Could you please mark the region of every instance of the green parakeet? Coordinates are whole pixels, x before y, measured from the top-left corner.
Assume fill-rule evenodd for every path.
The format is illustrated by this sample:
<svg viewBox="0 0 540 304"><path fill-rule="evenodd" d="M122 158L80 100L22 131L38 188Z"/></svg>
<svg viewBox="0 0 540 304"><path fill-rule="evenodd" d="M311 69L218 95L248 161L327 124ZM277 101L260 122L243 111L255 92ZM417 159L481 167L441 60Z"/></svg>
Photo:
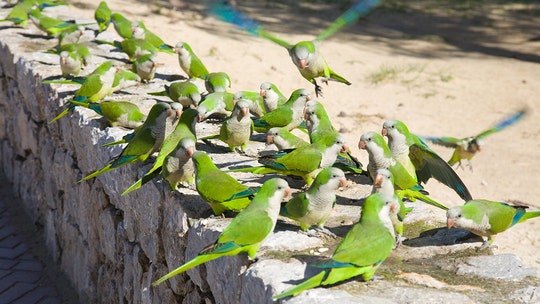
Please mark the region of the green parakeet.
<svg viewBox="0 0 540 304"><path fill-rule="evenodd" d="M167 133L160 148L157 156L151 169L140 179L123 192L122 196L141 187L144 184L159 175L166 158L176 150L182 139L187 138L191 138L193 142L197 142L195 126L197 121L198 113L195 109L187 109L182 112L179 103L174 103L177 113L181 112L180 118L171 132ZM137 131L135 135L139 132Z"/></svg>
<svg viewBox="0 0 540 304"><path fill-rule="evenodd" d="M141 79L138 74L129 70L121 68L118 68L114 78L113 84L109 94L116 92L128 87L134 86L140 83Z"/></svg>
<svg viewBox="0 0 540 304"><path fill-rule="evenodd" d="M246 252L250 259L254 259L259 248L266 238L273 232L278 216L280 204L284 197L288 196L291 190L285 180L277 178L273 178L264 183L249 205L237 215L223 231L218 238L215 243L208 246L201 251L196 257L157 280L151 285L155 286L172 277L192 268L209 261L225 256L231 256L236 255L242 252Z"/></svg>
<svg viewBox="0 0 540 304"><path fill-rule="evenodd" d="M80 25L79 26L71 28L65 31L62 31L58 36L58 45L63 46L61 45L79 43L81 37L84 35L85 31L85 27Z"/></svg>
<svg viewBox="0 0 540 304"><path fill-rule="evenodd" d="M119 36L125 39L133 38L132 37L132 29L131 27L132 21L129 20L121 14L119 13L112 13L111 16L110 20Z"/></svg>
<svg viewBox="0 0 540 304"><path fill-rule="evenodd" d="M99 27L98 33L100 33L106 30L109 26L111 22L111 17L112 13L106 2L107 1L101 1L96 9L94 13L94 17Z"/></svg>
<svg viewBox="0 0 540 304"><path fill-rule="evenodd" d="M237 102L242 99L250 102L250 113L254 116L258 118L259 118L266 114L264 106L263 99L259 93L260 92L246 91L238 91L234 93L234 102Z"/></svg>
<svg viewBox="0 0 540 304"><path fill-rule="evenodd" d="M81 102L95 102L100 100L111 93L111 89L113 85L116 74L118 70L113 64L112 61L105 61L86 77L82 85L75 93L72 101ZM54 122L69 113L76 105L71 102L67 108L49 122L49 124Z"/></svg>
<svg viewBox="0 0 540 304"><path fill-rule="evenodd" d="M462 167L462 160L467 160L468 165L472 172L472 165L471 160L476 154L476 153L481 151L482 147L485 143L484 138L491 134L501 131L521 120L527 113L527 109L522 109L506 117L501 121L493 126L493 127L482 132L476 135L463 138L447 137L422 137L436 144L455 149L448 162L451 167L458 163L458 167Z"/></svg>
<svg viewBox="0 0 540 304"><path fill-rule="evenodd" d="M192 137L186 137L181 140L177 146L164 160L161 172L162 176L169 184L173 191L177 190L180 183L185 182L189 184L194 184L194 179L195 169L193 160L191 158L195 151L196 151L195 142Z"/></svg>
<svg viewBox="0 0 540 304"><path fill-rule="evenodd" d="M283 204L280 211L280 215L293 219L299 223L301 230L306 231L315 224L318 230L328 234L333 235L333 233L329 232L324 226L336 202L336 190L340 187L344 187L347 181L342 170L332 167L328 167L320 171L308 190L297 193L285 204Z"/></svg>
<svg viewBox="0 0 540 304"><path fill-rule="evenodd" d="M153 79L155 76L156 69L158 64L156 60L156 56L152 54L146 54L136 59L133 63L133 71L140 77L141 81L146 82L146 83Z"/></svg>
<svg viewBox="0 0 540 304"><path fill-rule="evenodd" d="M304 111L304 117L311 144L312 143L333 138L339 135L339 132L333 127L329 117L322 103L321 103L316 100L311 100L306 103ZM356 174L366 174L362 168L363 166L360 161L351 155L350 149L339 154L333 166L342 169L342 170Z"/></svg>
<svg viewBox="0 0 540 304"><path fill-rule="evenodd" d="M382 134L388 137L388 145L392 154L394 159L401 163L407 170L411 176L415 177L419 183L425 183L432 177L455 191L463 200L467 201L472 199L470 192L455 171L438 155L431 149L417 136L409 131L408 127L401 120L388 120L383 123Z"/></svg>
<svg viewBox="0 0 540 304"><path fill-rule="evenodd" d="M210 205L215 215L219 215L228 210L235 211L240 211L249 205L251 198L259 189L252 188L237 181L235 178L218 168L207 153L203 151L196 151L192 156L195 166L195 182L196 188L201 197Z"/></svg>
<svg viewBox="0 0 540 304"><path fill-rule="evenodd" d="M106 119L112 127L119 126L134 129L142 125L146 119L146 115L142 113L137 105L131 102L125 101L104 101L99 103L93 102L84 102L70 101L76 105L91 109Z"/></svg>
<svg viewBox="0 0 540 304"><path fill-rule="evenodd" d="M372 194L365 200L359 222L354 225L339 244L331 258L314 265L315 267L323 269L321 272L298 285L291 288L280 294L273 297L275 300L280 299L290 296L294 296L306 290L320 286L332 285L359 276L365 281L369 281L373 276L378 268L390 254L394 247L395 241L393 227L389 215L390 210L394 205L380 194Z"/></svg>
<svg viewBox="0 0 540 304"><path fill-rule="evenodd" d="M45 52L48 53L61 55L60 54L65 51L69 53L73 53L76 57L80 58L82 66L87 66L91 59L92 55L89 49L85 44L79 43L69 43L67 44L59 45Z"/></svg>
<svg viewBox="0 0 540 304"><path fill-rule="evenodd" d="M253 35L261 37L271 41L287 49L290 57L302 76L311 83L315 85L316 96L322 95L322 88L316 83L316 78L323 77L323 82L330 80L337 81L348 85L352 84L344 78L333 71L326 62L319 50L319 45L321 41L327 38L345 26L354 22L360 17L366 15L382 1L376 0L368 0L355 2L348 10L339 17L328 27L319 34L314 40L308 41L302 41L295 44L290 43L278 38L266 30L257 21L250 18L226 4L215 4L212 8L211 12L220 19L234 24Z"/></svg>
<svg viewBox="0 0 540 304"><path fill-rule="evenodd" d="M254 130L260 133L266 133L270 128L277 127L285 127L288 131L300 126L304 119L303 111L306 104L311 98L309 91L305 89L296 89L291 95L286 103L274 110L265 114L254 121Z"/></svg>
<svg viewBox="0 0 540 304"><path fill-rule="evenodd" d="M527 206L514 206L503 202L484 200L486 199L475 199L467 202L463 205L450 208L447 212L447 228L458 227L467 230L477 235L487 238L481 248L489 247L493 242L494 237L498 234L505 231L516 224L520 223L532 218L540 216L540 210L530 211L526 211Z"/></svg>
<svg viewBox="0 0 540 304"><path fill-rule="evenodd" d="M279 173L285 175L292 175L302 177L307 185L311 185L318 173L325 168L333 165L336 160L337 156L340 152L348 150L348 148L343 137L337 136L336 138L323 141L300 147L287 153L282 152L269 156L260 157L259 162L264 166L258 167L254 167L235 169L230 171L247 172L251 172L256 174Z"/></svg>
<svg viewBox="0 0 540 304"><path fill-rule="evenodd" d="M178 42L174 49L178 55L179 64L183 71L187 74L188 78L204 78L209 72L203 63L197 55L193 51L191 47L188 43L184 42Z"/></svg>
<svg viewBox="0 0 540 304"><path fill-rule="evenodd" d="M231 115L222 123L219 134L202 138L202 140L214 139L216 138L227 144L232 152L238 147L240 147L241 152L245 153L250 138L253 132L253 122L250 117L249 112L249 102L243 100L239 100L234 107Z"/></svg>
<svg viewBox="0 0 540 304"><path fill-rule="evenodd" d="M62 51L60 54L60 58L59 62L63 78L71 75L76 76L80 73L82 66L82 58L78 54L74 52Z"/></svg>
<svg viewBox="0 0 540 304"><path fill-rule="evenodd" d="M156 96L161 96L165 95L169 97L172 101L178 102L183 105L184 108L197 107L202 98L199 88L195 83L189 80L182 80L173 82L165 86L165 91L150 93L148 94Z"/></svg>
<svg viewBox="0 0 540 304"><path fill-rule="evenodd" d="M387 200L395 202L396 206L390 213L390 217L394 228L396 239L396 248L400 245L405 238L403 236L403 222L408 211L401 198L395 193L394 184L394 179L392 174L389 170L385 169L378 169L376 172L376 176L373 185L372 193L378 193L384 196Z"/></svg>
<svg viewBox="0 0 540 304"><path fill-rule="evenodd" d="M382 135L375 132L367 132L361 135L358 145L360 149L365 149L369 155L369 162L367 166L368 173L374 182L376 178L377 169L388 169L394 177L394 185L400 198L406 197L413 201L419 199L427 203L444 210L448 210L447 207L435 201L423 193L422 194L423 187L419 185L415 177L411 175L402 164L394 159L391 151L384 139Z"/></svg>
<svg viewBox="0 0 540 304"><path fill-rule="evenodd" d="M198 121L201 122L208 118L214 114L218 114L227 117L231 115L234 107L234 94L226 92L215 92L209 94L205 96L202 102L198 105L197 110L199 114Z"/></svg>
<svg viewBox="0 0 540 304"><path fill-rule="evenodd" d="M132 22L131 24L132 38L139 39L143 39L147 41L155 47L156 47L158 51L165 52L171 54L175 54L175 50L172 46L168 45L158 36L154 33L147 29L147 28L142 21L137 22Z"/></svg>
<svg viewBox="0 0 540 304"><path fill-rule="evenodd" d="M130 141L119 155L113 159L104 167L88 175L78 182L90 179L104 173L112 170L121 166L139 161L144 161L153 153L159 150L164 140L165 134L171 131L166 130L174 126L173 121L177 120L177 112L172 109L169 103L161 102L157 102L151 109L145 122L135 134L134 138Z"/></svg>
<svg viewBox="0 0 540 304"><path fill-rule="evenodd" d="M230 78L228 74L224 72L214 72L207 74L204 78L205 83L205 87L208 92L208 93L219 92L228 92L231 87L231 82Z"/></svg>
<svg viewBox="0 0 540 304"><path fill-rule="evenodd" d="M263 82L260 86L260 94L263 98L263 102L265 107L265 112L270 112L276 109L280 106L287 102L288 98L284 95L281 92L275 84L268 82Z"/></svg>
<svg viewBox="0 0 540 304"><path fill-rule="evenodd" d="M45 15L38 9L32 9L28 14L29 19L41 30L49 36L58 36L61 32L69 30L78 29L79 26L84 26L89 24L78 24L73 22L69 22L59 19L50 17Z"/></svg>
<svg viewBox="0 0 540 304"><path fill-rule="evenodd" d="M277 148L280 151L294 149L303 146L309 145L309 143L303 139L295 135L285 128L281 127L275 127L268 130L267 135L266 143L269 145L274 144Z"/></svg>
<svg viewBox="0 0 540 304"><path fill-rule="evenodd" d="M28 20L28 14L33 8L34 4L34 0L25 0L19 1L16 5L12 7L10 11L6 17L0 21L5 22L12 22L13 24L22 26L24 28L26 27Z"/></svg>

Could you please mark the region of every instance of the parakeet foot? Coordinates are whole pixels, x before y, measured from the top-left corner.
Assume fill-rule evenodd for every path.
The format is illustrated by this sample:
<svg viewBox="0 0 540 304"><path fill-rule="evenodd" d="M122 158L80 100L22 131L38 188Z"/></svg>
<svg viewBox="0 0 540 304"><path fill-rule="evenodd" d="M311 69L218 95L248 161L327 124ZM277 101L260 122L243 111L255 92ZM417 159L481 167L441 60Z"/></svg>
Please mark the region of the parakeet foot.
<svg viewBox="0 0 540 304"><path fill-rule="evenodd" d="M483 242L483 244L476 249L477 252L490 249L493 250L499 249L497 245L493 245L487 240Z"/></svg>
<svg viewBox="0 0 540 304"><path fill-rule="evenodd" d="M315 84L315 89L316 97L323 97L322 88L322 87L317 84Z"/></svg>
<svg viewBox="0 0 540 304"><path fill-rule="evenodd" d="M394 248L395 249L402 245L402 243L408 239L408 238L405 237L401 235L397 235L396 238L396 242Z"/></svg>

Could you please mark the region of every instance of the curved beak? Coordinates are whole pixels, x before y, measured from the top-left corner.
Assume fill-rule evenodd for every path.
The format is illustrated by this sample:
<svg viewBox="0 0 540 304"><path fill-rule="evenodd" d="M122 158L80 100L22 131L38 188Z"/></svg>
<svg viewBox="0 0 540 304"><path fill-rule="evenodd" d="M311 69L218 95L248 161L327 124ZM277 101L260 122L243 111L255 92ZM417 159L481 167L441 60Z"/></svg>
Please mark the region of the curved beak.
<svg viewBox="0 0 540 304"><path fill-rule="evenodd" d="M383 136L387 136L388 133L386 128L382 128L381 133Z"/></svg>
<svg viewBox="0 0 540 304"><path fill-rule="evenodd" d="M342 177L339 182L339 187L343 187L346 186L347 182L347 179L344 177Z"/></svg>
<svg viewBox="0 0 540 304"><path fill-rule="evenodd" d="M192 155L193 155L195 151L195 147L191 147L186 150L186 154L190 157L192 157Z"/></svg>
<svg viewBox="0 0 540 304"><path fill-rule="evenodd" d="M284 198L289 198L287 197L291 196L292 192L291 188L286 188L285 191Z"/></svg>
<svg viewBox="0 0 540 304"><path fill-rule="evenodd" d="M303 59L301 60L299 60L299 66L302 70L303 69L307 67L307 61Z"/></svg>
<svg viewBox="0 0 540 304"><path fill-rule="evenodd" d="M383 178L384 177L380 174L377 174L375 179L374 184L375 186L380 188L382 184Z"/></svg>
<svg viewBox="0 0 540 304"><path fill-rule="evenodd" d="M274 143L273 136L269 135L267 135L266 140L267 145L273 144Z"/></svg>
<svg viewBox="0 0 540 304"><path fill-rule="evenodd" d="M360 149L366 149L366 144L364 140L360 140L358 146Z"/></svg>
<svg viewBox="0 0 540 304"><path fill-rule="evenodd" d="M265 97L266 96L266 92L268 91L265 90L260 90L260 96Z"/></svg>
<svg viewBox="0 0 540 304"><path fill-rule="evenodd" d="M447 219L447 228L449 229L457 226L456 225L456 224L454 220L452 219Z"/></svg>
<svg viewBox="0 0 540 304"><path fill-rule="evenodd" d="M204 116L200 114L198 116L198 122L202 122L204 120Z"/></svg>

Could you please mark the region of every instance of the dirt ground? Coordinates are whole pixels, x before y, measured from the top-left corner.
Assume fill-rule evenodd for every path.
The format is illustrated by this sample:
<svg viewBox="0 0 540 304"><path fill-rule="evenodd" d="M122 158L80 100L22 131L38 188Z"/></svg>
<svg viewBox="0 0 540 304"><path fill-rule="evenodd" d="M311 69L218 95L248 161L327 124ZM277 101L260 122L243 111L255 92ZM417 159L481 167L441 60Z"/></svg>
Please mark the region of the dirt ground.
<svg viewBox="0 0 540 304"><path fill-rule="evenodd" d="M540 180L538 151L540 147L540 31L540 4L524 1L453 1L451 5L441 1L390 1L363 19L324 41L321 49L332 69L353 83L349 86L335 82L323 87L324 97L318 99L325 104L335 126L345 135L354 155L367 165L367 152L358 149L357 144L362 132L379 131L386 119L399 119L405 122L411 131L419 135L464 137L477 134L487 129L507 115L524 107L530 111L522 121L506 130L487 137L484 149L473 160L474 172L468 168L456 170L474 197L503 201L517 201L540 209ZM107 0L112 11L121 13L130 19L143 21L147 27L172 45L179 41L188 42L211 72L223 71L229 74L233 83L231 91L248 90L257 92L261 82L274 82L286 96L299 87L313 90L312 85L301 77L283 48L264 39L252 36L205 14L203 4L157 1L147 4L139 1ZM267 30L286 40L293 42L312 39L348 6L346 1L278 1L236 1L239 8L263 24ZM497 237L498 253L515 253L528 266L540 268L540 218L516 226ZM462 204L462 200L452 191L434 180L425 186L434 198L450 206ZM93 12L99 1L84 1L71 1L74 15L93 19ZM159 61L168 67L174 67L182 74L176 56L160 54ZM430 145L446 160L453 151L443 147Z"/></svg>

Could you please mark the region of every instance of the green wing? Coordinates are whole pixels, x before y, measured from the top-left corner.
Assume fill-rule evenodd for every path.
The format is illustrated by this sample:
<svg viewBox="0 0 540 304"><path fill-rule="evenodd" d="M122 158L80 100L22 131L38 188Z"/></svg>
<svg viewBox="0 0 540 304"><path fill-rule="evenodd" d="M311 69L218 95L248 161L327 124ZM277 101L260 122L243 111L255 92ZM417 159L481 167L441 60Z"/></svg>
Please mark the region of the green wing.
<svg viewBox="0 0 540 304"><path fill-rule="evenodd" d="M294 219L300 218L306 215L308 211L309 204L309 200L306 196L306 192L302 192L289 200L286 204L282 205L280 212L281 215Z"/></svg>
<svg viewBox="0 0 540 304"><path fill-rule="evenodd" d="M222 233L218 239L218 243L224 243L233 242L239 245L244 246L252 245L261 242L271 233L274 226L274 223L265 210L257 208L256 209L252 208L246 212L240 212L226 229Z"/></svg>
<svg viewBox="0 0 540 304"><path fill-rule="evenodd" d="M409 156L416 169L418 181L425 183L432 177L451 188L463 199L467 201L472 199L470 192L457 174L450 166L450 165L426 145L416 136L417 142L409 147Z"/></svg>

